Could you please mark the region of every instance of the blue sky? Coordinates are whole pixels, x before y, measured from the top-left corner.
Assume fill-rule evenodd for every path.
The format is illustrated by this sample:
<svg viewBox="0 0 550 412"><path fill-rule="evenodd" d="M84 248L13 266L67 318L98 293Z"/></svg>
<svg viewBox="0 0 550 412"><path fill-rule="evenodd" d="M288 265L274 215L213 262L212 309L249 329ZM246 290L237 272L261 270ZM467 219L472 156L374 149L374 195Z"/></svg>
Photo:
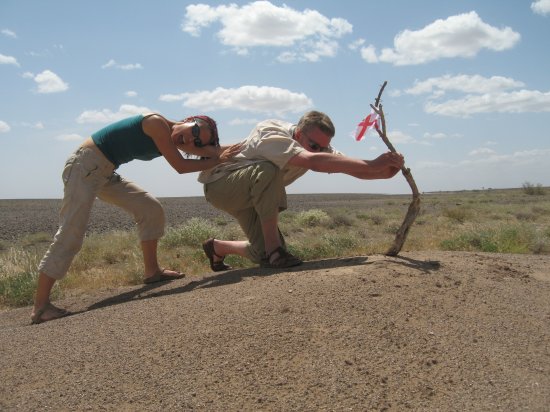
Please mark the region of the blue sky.
<svg viewBox="0 0 550 412"><path fill-rule="evenodd" d="M547 43L550 38L550 0L429 0L423 1L395 0L289 1L225 2L147 1L1 0L0 5L0 198L62 198L61 170L66 159L84 138L108 123L143 111L156 111L174 120L195 114L209 114L218 121L222 143L234 143L245 137L257 121L269 118L297 121L306 110L318 109L332 116L337 132L332 145L350 156L370 159L387 150L377 135L371 133L359 143L352 138L357 125L367 114L382 82L389 81L382 100L390 139L403 154L421 191L519 187L525 182L550 186L550 56ZM162 158L149 162L135 161L121 167L118 172L158 196L201 196L203 191L194 174L177 175ZM289 193L410 193L407 183L401 175L389 181L362 181L344 175L309 173L287 188Z"/></svg>

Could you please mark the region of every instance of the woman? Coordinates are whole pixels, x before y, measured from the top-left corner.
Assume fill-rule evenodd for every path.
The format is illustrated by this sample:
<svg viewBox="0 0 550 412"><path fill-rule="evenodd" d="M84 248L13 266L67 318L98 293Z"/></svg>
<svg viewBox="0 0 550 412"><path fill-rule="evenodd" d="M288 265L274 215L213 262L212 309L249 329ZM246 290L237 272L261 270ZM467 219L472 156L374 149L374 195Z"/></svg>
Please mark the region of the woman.
<svg viewBox="0 0 550 412"><path fill-rule="evenodd" d="M171 121L158 114L151 113L144 115L137 115L109 125L95 133L82 144L67 160L62 176L64 185L64 197L60 213L60 225L53 241L38 267L39 277L31 319L32 323L39 323L65 316L68 312L51 304L50 295L54 283L65 276L74 257L82 245L93 202L96 197L120 207L132 214L136 222L144 261L144 284L181 278L183 274L172 270L161 269L157 260L157 241L164 233L164 211L158 200L135 184L120 177L115 171L120 165L135 159L147 161L162 155L179 174L206 170L230 159L240 151L239 146L220 147L216 123L207 116L190 117L179 122ZM180 151L200 157L200 159L184 158Z"/></svg>

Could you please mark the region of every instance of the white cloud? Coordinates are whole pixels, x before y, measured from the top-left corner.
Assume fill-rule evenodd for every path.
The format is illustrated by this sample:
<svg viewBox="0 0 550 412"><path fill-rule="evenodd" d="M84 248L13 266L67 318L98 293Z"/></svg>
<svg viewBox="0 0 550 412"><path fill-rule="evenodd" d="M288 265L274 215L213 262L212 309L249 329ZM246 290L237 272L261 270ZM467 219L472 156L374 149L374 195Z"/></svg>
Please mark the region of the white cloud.
<svg viewBox="0 0 550 412"><path fill-rule="evenodd" d="M366 41L365 39L359 39L349 44L348 47L351 50L356 50L360 48Z"/></svg>
<svg viewBox="0 0 550 412"><path fill-rule="evenodd" d="M3 55L4 54L0 54L0 64L11 64L19 67L20 65L15 57Z"/></svg>
<svg viewBox="0 0 550 412"><path fill-rule="evenodd" d="M16 33L11 30L7 29L2 29L1 32L4 36L12 38L17 38L17 37Z"/></svg>
<svg viewBox="0 0 550 412"><path fill-rule="evenodd" d="M462 165L481 164L496 164L503 163L510 167L515 166L540 163L544 161L550 154L550 149L531 149L533 150L519 151L511 154L507 154L487 153L487 157L483 157L473 160L465 160L459 163Z"/></svg>
<svg viewBox="0 0 550 412"><path fill-rule="evenodd" d="M120 120L133 115L146 113L154 111L146 107L140 107L132 105L121 105L118 111L114 112L108 109L98 110L87 110L80 114L76 120L79 124L86 123L109 123Z"/></svg>
<svg viewBox="0 0 550 412"><path fill-rule="evenodd" d="M451 16L444 20L439 19L417 31L405 30L394 36L394 48L384 48L378 57L379 61L393 64L398 66L421 64L445 58L454 58L459 57L468 58L475 57L480 50L485 49L500 51L512 48L520 39L520 34L507 27L500 29L483 22L476 12L472 12ZM367 56L373 61L371 54L372 48Z"/></svg>
<svg viewBox="0 0 550 412"><path fill-rule="evenodd" d="M509 90L525 86L523 82L500 76L495 76L488 78L478 75L461 75L453 76L447 75L440 77L432 78L422 81L415 81L414 86L406 90L405 93L415 95L430 94L429 101L425 104L424 109L428 113L459 117L467 117L476 113L489 113L493 112L508 113L541 112L550 112L550 92L542 92L534 90ZM443 101L436 100L451 92L467 94L465 96Z"/></svg>
<svg viewBox="0 0 550 412"><path fill-rule="evenodd" d="M388 132L388 137L391 142L397 144L404 144L415 143L415 139L405 133L398 130L396 130L389 133Z"/></svg>
<svg viewBox="0 0 550 412"><path fill-rule="evenodd" d="M440 132L436 132L438 133L426 133L424 134L424 138L431 139L439 140L448 138L449 137L447 134Z"/></svg>
<svg viewBox="0 0 550 412"><path fill-rule="evenodd" d="M488 148L483 147L481 148L475 149L470 152L469 155L471 156L488 155L492 155L497 153L493 150Z"/></svg>
<svg viewBox="0 0 550 412"><path fill-rule="evenodd" d="M222 44L232 47L238 54L246 55L249 48L262 46L266 47L291 48L282 52L278 59L283 62L302 61L316 61L323 57L334 57L339 46L336 40L352 31L352 25L343 18L328 18L314 10L307 9L301 12L285 5L278 7L267 1L256 1L240 7L236 4L224 5L214 7L204 4L196 4L187 6L184 20L182 24L182 30L193 36L199 36L202 29L207 27L217 22L221 23L222 29L216 34Z"/></svg>
<svg viewBox="0 0 550 412"><path fill-rule="evenodd" d="M254 125L260 122L260 120L258 119L253 118L245 119L237 118L232 120L228 123L231 125L237 126L240 125L248 125L252 124Z"/></svg>
<svg viewBox="0 0 550 412"><path fill-rule="evenodd" d="M479 113L490 113L494 112L507 113L544 112L550 112L550 92L543 93L539 91L523 90L506 93L500 93L477 95L468 95L461 99L455 99L440 103L428 102L425 106L425 112L457 117L468 117L472 114Z"/></svg>
<svg viewBox="0 0 550 412"><path fill-rule="evenodd" d="M84 140L84 137L77 134L63 134L55 137L56 140L63 141L79 141Z"/></svg>
<svg viewBox="0 0 550 412"><path fill-rule="evenodd" d="M34 129L40 130L44 129L44 126L42 122L38 122L34 124L29 123L25 122L21 123L22 126Z"/></svg>
<svg viewBox="0 0 550 412"><path fill-rule="evenodd" d="M160 101L169 102L173 102L180 101L184 100L186 95L185 93L180 93L182 94L165 94L160 96L159 99Z"/></svg>
<svg viewBox="0 0 550 412"><path fill-rule="evenodd" d="M129 91L125 92L125 94L127 97L135 97L139 94L137 92L133 91Z"/></svg>
<svg viewBox="0 0 550 412"><path fill-rule="evenodd" d="M550 0L537 0L532 3L531 4L531 9L536 13L542 15L546 15L550 13Z"/></svg>
<svg viewBox="0 0 550 412"><path fill-rule="evenodd" d="M513 79L499 76L493 76L488 78L478 75L458 75L454 76L446 75L445 76L432 78L422 81L415 81L414 86L406 90L404 93L416 95L421 94L433 93L438 97L449 91L455 91L467 93L489 93L502 91L524 86L524 83Z"/></svg>
<svg viewBox="0 0 550 412"><path fill-rule="evenodd" d="M366 62L371 63L376 63L380 62L376 54L376 49L373 45L369 45L369 46L361 48L360 52L362 57Z"/></svg>
<svg viewBox="0 0 550 412"><path fill-rule="evenodd" d="M232 109L251 112L281 114L287 112L300 112L310 108L313 106L312 100L302 93L295 93L288 90L274 87L262 86L244 86L234 89L228 89L219 87L211 91L202 91L184 94L184 106L207 111L222 109Z"/></svg>
<svg viewBox="0 0 550 412"><path fill-rule="evenodd" d="M114 68L122 70L130 70L143 69L142 65L138 63L134 64L124 64L124 65L117 63L114 59L110 59L107 63L101 66L102 69L110 68Z"/></svg>
<svg viewBox="0 0 550 412"><path fill-rule="evenodd" d="M58 75L53 72L49 70L45 70L37 75L35 75L29 72L24 73L23 76L25 78L30 78L34 80L38 87L37 92L42 94L55 93L62 92L68 90L68 84L63 81Z"/></svg>
<svg viewBox="0 0 550 412"><path fill-rule="evenodd" d="M0 133L6 133L10 131L11 129L11 128L7 122L0 120Z"/></svg>

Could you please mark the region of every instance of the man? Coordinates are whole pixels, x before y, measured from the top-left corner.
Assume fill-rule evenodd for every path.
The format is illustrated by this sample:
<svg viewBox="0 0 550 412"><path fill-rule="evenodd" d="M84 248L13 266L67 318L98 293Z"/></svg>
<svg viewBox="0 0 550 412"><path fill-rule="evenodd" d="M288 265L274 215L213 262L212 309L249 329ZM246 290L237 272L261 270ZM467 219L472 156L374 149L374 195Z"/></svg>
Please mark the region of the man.
<svg viewBox="0 0 550 412"><path fill-rule="evenodd" d="M206 200L217 208L225 211L236 218L249 241L229 241L210 239L202 244L213 271L230 269L223 262L225 255L232 254L243 256L264 267L283 268L299 265L303 262L286 250L284 238L278 229L278 213L287 208L285 187L310 170L328 173L344 173L360 179L386 179L395 176L404 164L403 155L396 153L385 153L373 160L361 160L348 157L332 148L330 144L335 131L332 121L326 114L316 111L305 113L296 126L284 121L268 120L258 124L243 143L242 150L232 161L201 172L198 181L203 183Z"/></svg>

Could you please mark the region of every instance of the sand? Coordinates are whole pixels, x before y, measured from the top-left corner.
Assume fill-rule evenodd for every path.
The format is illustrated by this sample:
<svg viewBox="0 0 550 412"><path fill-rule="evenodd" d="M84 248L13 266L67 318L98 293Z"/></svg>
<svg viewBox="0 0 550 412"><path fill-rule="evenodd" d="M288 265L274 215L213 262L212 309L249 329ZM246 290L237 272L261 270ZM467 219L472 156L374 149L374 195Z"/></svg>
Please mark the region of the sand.
<svg viewBox="0 0 550 412"><path fill-rule="evenodd" d="M77 313L71 316L39 325L29 326L30 307L0 312L0 368L3 382L0 388L0 410L119 410L296 411L394 410L482 411L549 411L550 399L550 256L441 252L413 252L390 258L379 255L307 262L294 270L245 269L187 278L159 285L128 287L56 302Z"/></svg>

